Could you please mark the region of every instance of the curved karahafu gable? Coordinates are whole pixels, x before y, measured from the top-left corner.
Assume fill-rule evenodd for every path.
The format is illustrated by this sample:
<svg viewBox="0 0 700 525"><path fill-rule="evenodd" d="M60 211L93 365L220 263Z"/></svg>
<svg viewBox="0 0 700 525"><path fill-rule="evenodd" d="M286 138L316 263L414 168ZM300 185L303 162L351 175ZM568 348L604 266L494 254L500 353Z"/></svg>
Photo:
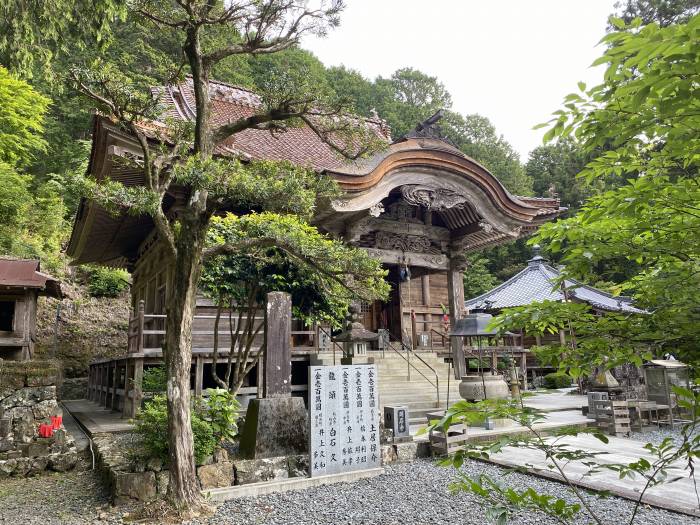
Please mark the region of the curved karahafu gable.
<svg viewBox="0 0 700 525"><path fill-rule="evenodd" d="M380 217L392 195L399 196L405 203L423 208L438 216L440 225L448 229L452 251L473 250L529 234L544 222L557 216L562 210L557 199L528 198L514 196L483 166L442 139L418 136L404 138L392 144L385 150L371 158L328 171L338 182L344 192L344 197L332 203L332 208L320 214L318 222L329 230L340 232L352 229L362 217L369 215Z"/></svg>

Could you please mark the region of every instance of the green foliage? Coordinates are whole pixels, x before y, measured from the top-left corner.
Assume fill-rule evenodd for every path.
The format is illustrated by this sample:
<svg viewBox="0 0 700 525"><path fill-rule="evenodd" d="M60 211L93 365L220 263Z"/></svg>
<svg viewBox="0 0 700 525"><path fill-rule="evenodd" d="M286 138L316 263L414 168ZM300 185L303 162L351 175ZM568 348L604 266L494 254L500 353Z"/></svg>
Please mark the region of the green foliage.
<svg viewBox="0 0 700 525"><path fill-rule="evenodd" d="M412 130L415 126L440 109L446 109L451 107L452 103L451 97L444 86L436 77L432 77L412 68L403 68L394 72L390 78L377 78L374 83L376 91L379 95L376 108L381 117L387 121L396 137L401 136Z"/></svg>
<svg viewBox="0 0 700 525"><path fill-rule="evenodd" d="M285 291L291 294L296 315L311 320L324 320L337 324L346 312L348 301L354 298L369 300L387 297L389 289L381 264L361 249L348 246L321 234L297 216L266 212L239 216L231 214L213 218L207 240L211 249L224 245L247 246L245 251L217 255L206 261L200 283L206 293L218 304L264 304L266 293L273 291Z"/></svg>
<svg viewBox="0 0 700 525"><path fill-rule="evenodd" d="M530 153L525 169L527 174L532 180L535 194L541 196L555 195L560 199L561 205L569 209L567 215L571 216L582 206L585 200L592 192L592 188L588 187L582 179L576 177L586 165L586 157L572 140L563 140L554 144L539 146Z"/></svg>
<svg viewBox="0 0 700 525"><path fill-rule="evenodd" d="M26 167L31 161L33 154L46 150L46 143L41 135L43 131L44 117L50 101L31 88L29 84L12 76L4 67L0 66L0 162L18 168Z"/></svg>
<svg viewBox="0 0 700 525"><path fill-rule="evenodd" d="M46 151L46 142L42 137L44 116L48 105L48 100L35 91L27 83L14 78L4 68L0 67L0 249L2 253L24 258L41 258L45 268L50 271L61 270L61 243L67 231L60 185L54 180L36 181L25 171L33 163L36 153Z"/></svg>
<svg viewBox="0 0 700 525"><path fill-rule="evenodd" d="M601 316L594 314L587 303L546 301L519 307L506 309L492 321L492 327L502 332L522 329L526 334L534 336L558 333L562 330L576 333L576 345L537 347L533 349L538 360L544 366L558 367L560 372L565 373L574 378L590 375L601 369L607 369L627 363L633 363L640 367L644 361L662 353L660 348L654 349L653 344L660 335L647 314L626 314L609 312Z"/></svg>
<svg viewBox="0 0 700 525"><path fill-rule="evenodd" d="M29 76L37 69L51 67L58 56L84 48L89 41L94 47L101 47L109 37L111 27L117 16L123 16L126 3L120 0L57 0L50 2L39 0L6 0L0 7L0 61L23 74Z"/></svg>
<svg viewBox="0 0 700 525"><path fill-rule="evenodd" d="M199 407L197 411L202 420L209 424L218 443L225 441L231 441L237 436L237 423L240 413L241 408L235 396L227 390L221 389L207 389L207 396L199 400Z"/></svg>
<svg viewBox="0 0 700 525"><path fill-rule="evenodd" d="M546 374L543 378L543 384L545 388L550 389L554 389L567 388L572 385L572 378L568 375L563 373L559 373L558 372Z"/></svg>
<svg viewBox="0 0 700 525"><path fill-rule="evenodd" d="M30 178L17 173L10 165L0 162L0 245L3 253L13 253L16 240L16 235L25 225L31 199L29 188Z"/></svg>
<svg viewBox="0 0 700 525"><path fill-rule="evenodd" d="M514 512L525 510L530 511L539 511L554 517L563 522L569 521L576 517L581 509L581 504L569 504L565 500L546 494L540 494L531 488L520 491L502 485L484 473L476 478L472 478L464 474L458 474L458 480L450 485L450 490L454 492L461 491L470 493L480 497L488 505L485 510L485 516L488 521L497 525L506 525L510 516Z"/></svg>
<svg viewBox="0 0 700 525"><path fill-rule="evenodd" d="M129 273L125 270L100 266L85 266L83 269L86 276L88 290L91 296L96 297L116 297L129 287L130 277Z"/></svg>
<svg viewBox="0 0 700 525"><path fill-rule="evenodd" d="M610 279L616 273L626 276L615 292L634 296L638 303L652 312L642 324L622 319L612 324L609 319L591 319L590 333L596 325L598 332L628 330L630 339L651 348L672 347L677 356L694 362L697 358L700 291L700 218L697 207L700 197L697 174L700 161L700 140L696 131L700 125L700 107L697 78L700 55L700 15L696 15L685 24L673 24L662 28L654 23L641 27L638 20L607 35L603 40L610 46L596 63L607 64L604 84L567 96L565 110L558 111L547 137L575 137L584 153L594 156L579 176L596 184L613 178L626 181L622 186L592 196L575 217L544 226L536 239L564 262L570 275L587 280Z"/></svg>
<svg viewBox="0 0 700 525"><path fill-rule="evenodd" d="M144 369L142 383L142 388L144 392L165 392L167 387L167 373L165 367L161 365Z"/></svg>
<svg viewBox="0 0 700 525"><path fill-rule="evenodd" d="M487 265L489 261L479 253L468 254L468 270L464 272L463 276L464 286L464 295L466 299L475 297L493 288L498 282L497 278L490 272Z"/></svg>
<svg viewBox="0 0 700 525"><path fill-rule="evenodd" d="M222 441L229 441L237 435L236 421L238 412L240 408L236 400L226 392L215 390L206 392L211 395L211 399L204 398L195 401L195 409L191 414L191 423L194 440L194 455L196 464L201 464L205 458L213 453ZM168 429L167 398L162 395L156 395L150 400L145 402L144 407L138 411L135 420L135 431L140 435L149 454L167 461L168 457Z"/></svg>
<svg viewBox="0 0 700 525"><path fill-rule="evenodd" d="M627 25L637 18L641 19L643 24L657 23L662 27L677 23L682 23L686 22L700 10L700 2L697 0L622 0L615 3L615 7L617 11L613 16L613 20L620 20ZM608 25L610 30L614 30L615 26L612 22Z"/></svg>

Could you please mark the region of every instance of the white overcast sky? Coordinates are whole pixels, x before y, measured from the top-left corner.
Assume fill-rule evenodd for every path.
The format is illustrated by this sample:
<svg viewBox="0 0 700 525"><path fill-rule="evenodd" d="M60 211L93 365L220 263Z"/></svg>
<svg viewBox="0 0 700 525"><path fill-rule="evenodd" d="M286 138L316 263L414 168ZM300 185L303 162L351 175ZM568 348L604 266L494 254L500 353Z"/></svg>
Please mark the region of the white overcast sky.
<svg viewBox="0 0 700 525"><path fill-rule="evenodd" d="M453 99L453 109L463 114L478 113L488 117L520 154L524 162L528 152L540 144L544 130L531 130L534 125L548 120L552 111L560 108L564 95L577 90L578 80L593 85L602 79L602 67L588 67L603 51L597 44L604 34L607 17L613 10L614 0L347 0L340 26L323 39L307 38L302 44L328 65L342 65L360 71L365 77L388 76L398 68L409 66L436 77L445 84Z"/></svg>

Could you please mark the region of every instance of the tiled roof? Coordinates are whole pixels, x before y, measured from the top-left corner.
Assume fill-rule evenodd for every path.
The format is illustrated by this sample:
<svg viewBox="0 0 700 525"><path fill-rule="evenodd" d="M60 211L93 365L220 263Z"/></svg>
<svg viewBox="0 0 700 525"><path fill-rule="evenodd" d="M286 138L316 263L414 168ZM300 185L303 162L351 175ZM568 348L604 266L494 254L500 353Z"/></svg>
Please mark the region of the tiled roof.
<svg viewBox="0 0 700 525"><path fill-rule="evenodd" d="M29 260L0 258L0 286L11 288L34 288L46 292L46 294L56 297L61 297L61 293L60 282L51 276L47 274L40 272L40 262L37 260Z"/></svg>
<svg viewBox="0 0 700 525"><path fill-rule="evenodd" d="M547 264L545 259L537 255L528 261L528 266L510 279L493 289L477 297L465 301L466 308L470 310L498 310L510 307L522 306L547 300L554 301L560 301L564 299L564 295L556 280L560 278L560 272ZM564 285L570 298L590 304L594 309L630 313L645 313L644 311L633 306L631 298L622 296L615 296L572 279L565 279Z"/></svg>
<svg viewBox="0 0 700 525"><path fill-rule="evenodd" d="M266 130L247 129L232 136L217 145L217 153L225 155L235 154L247 159L284 160L321 171L340 167L347 161L326 143L322 141L314 131L306 125L291 127L282 133L272 133ZM210 95L212 102L213 125L217 126L251 116L259 112L263 102L259 95L249 90L216 81L210 81ZM171 118L183 120L193 120L195 115L195 101L191 77L187 79L183 83L173 86L154 88L153 92L159 95L164 106L161 119ZM372 119L358 119L356 124L367 126L388 143L390 140L389 129L383 121Z"/></svg>

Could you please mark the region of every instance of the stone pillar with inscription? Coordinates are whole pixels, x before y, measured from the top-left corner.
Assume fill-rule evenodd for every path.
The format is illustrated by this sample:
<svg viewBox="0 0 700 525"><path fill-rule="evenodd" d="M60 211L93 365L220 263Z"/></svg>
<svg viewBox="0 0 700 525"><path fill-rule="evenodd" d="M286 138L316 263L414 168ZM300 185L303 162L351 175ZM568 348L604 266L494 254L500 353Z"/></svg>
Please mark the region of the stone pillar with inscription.
<svg viewBox="0 0 700 525"><path fill-rule="evenodd" d="M450 322L450 330L453 330L457 320L463 317L465 308L464 303L464 295L463 272L466 266L466 259L462 256L454 256L450 258L448 272L448 295ZM459 379L466 374L466 367L462 337L451 337L450 342L455 378Z"/></svg>
<svg viewBox="0 0 700 525"><path fill-rule="evenodd" d="M241 456L249 458L265 458L298 454L303 454L307 449L307 414L303 397L291 397L291 298L288 293L274 292L267 295L266 343L263 377L263 397L250 401L246 414L245 425L241 434L240 446Z"/></svg>
<svg viewBox="0 0 700 525"><path fill-rule="evenodd" d="M272 292L267 294L267 308L265 332L267 350L264 355L263 362L264 367L263 378L263 397L267 398L276 397L287 397L291 395L291 347L292 337L291 333L292 307L290 294L282 292Z"/></svg>

